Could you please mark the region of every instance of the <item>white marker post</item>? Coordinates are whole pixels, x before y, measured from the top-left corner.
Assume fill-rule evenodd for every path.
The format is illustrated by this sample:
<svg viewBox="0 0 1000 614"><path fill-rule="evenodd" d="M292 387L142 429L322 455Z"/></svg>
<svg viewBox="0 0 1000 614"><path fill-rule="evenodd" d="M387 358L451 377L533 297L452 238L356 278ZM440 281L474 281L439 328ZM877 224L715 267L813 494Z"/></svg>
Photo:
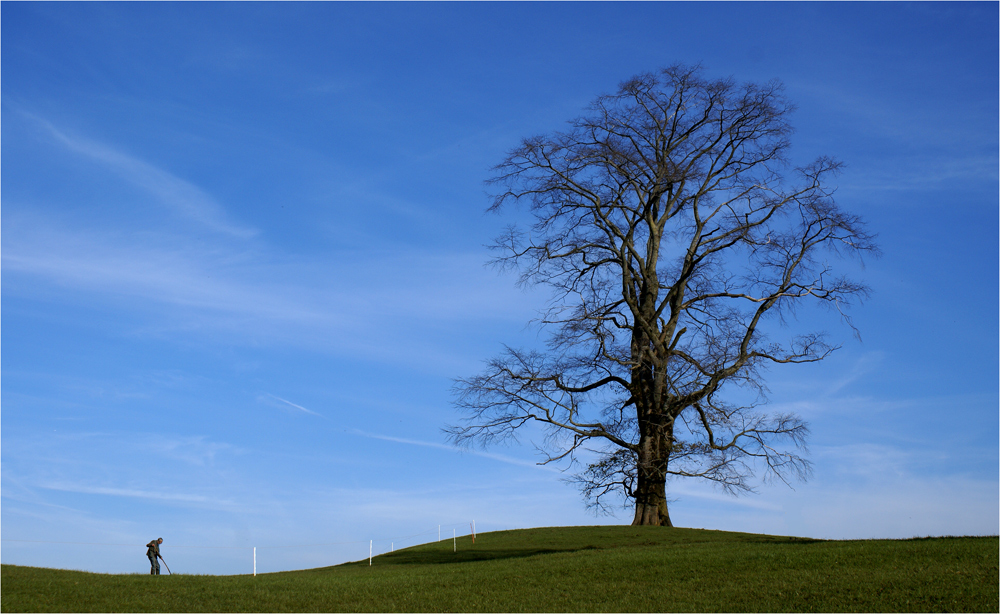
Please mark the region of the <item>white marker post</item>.
<svg viewBox="0 0 1000 614"><path fill-rule="evenodd" d="M254 578L256 575L256 547L253 547L253 572Z"/></svg>
<svg viewBox="0 0 1000 614"><path fill-rule="evenodd" d="M370 544L369 561L370 567L372 564L372 548L373 540L370 540Z"/></svg>
<svg viewBox="0 0 1000 614"><path fill-rule="evenodd" d="M453 552L457 552L457 544L456 529L453 528Z"/></svg>

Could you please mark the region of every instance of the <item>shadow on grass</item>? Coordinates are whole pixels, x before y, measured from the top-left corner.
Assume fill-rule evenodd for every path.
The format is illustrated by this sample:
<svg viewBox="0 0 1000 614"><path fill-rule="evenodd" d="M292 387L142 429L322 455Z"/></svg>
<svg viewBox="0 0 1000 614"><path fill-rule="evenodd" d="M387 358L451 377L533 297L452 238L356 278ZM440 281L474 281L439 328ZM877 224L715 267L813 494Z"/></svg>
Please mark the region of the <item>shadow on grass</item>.
<svg viewBox="0 0 1000 614"><path fill-rule="evenodd" d="M783 545L819 544L826 540L807 538L735 533L695 529L647 527L613 527L597 533L590 527L562 529L560 531L527 529L512 534L500 533L478 545L470 545L467 539L455 553L449 540L434 544L427 544L379 555L373 559L373 566L383 568L427 565L428 566L458 564L472 562L514 560L544 555L627 548L683 549L700 545L745 543ZM359 569L370 566L367 558L354 562L302 571L324 573L334 569Z"/></svg>
<svg viewBox="0 0 1000 614"><path fill-rule="evenodd" d="M592 545L583 547L562 549L552 548L534 548L512 549L494 548L478 550L474 549L467 549L456 552L448 550L427 550L405 551L381 555L374 560L376 565L382 567L390 566L458 564L483 561L516 559L548 554L567 553L596 550L601 549ZM368 560L344 564L340 567L368 566Z"/></svg>
<svg viewBox="0 0 1000 614"><path fill-rule="evenodd" d="M790 537L780 540L756 542L759 543L766 543L778 545L811 545L828 543L828 540L816 539L810 538Z"/></svg>

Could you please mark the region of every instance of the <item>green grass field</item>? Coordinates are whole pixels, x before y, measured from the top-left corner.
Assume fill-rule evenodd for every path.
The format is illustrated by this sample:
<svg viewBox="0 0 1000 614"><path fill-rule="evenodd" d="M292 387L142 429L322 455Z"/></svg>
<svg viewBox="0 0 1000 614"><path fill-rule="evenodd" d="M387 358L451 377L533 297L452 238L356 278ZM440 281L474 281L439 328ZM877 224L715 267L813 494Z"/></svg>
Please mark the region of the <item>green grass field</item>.
<svg viewBox="0 0 1000 614"><path fill-rule="evenodd" d="M451 540L423 545L376 557L371 567L364 561L325 568L251 576L114 575L2 565L0 607L4 612L127 611L139 612L450 611L523 612L654 611L729 612L842 611L958 611L997 612L1000 541L997 537L936 538L903 540L827 541L692 529L602 526L520 530L481 534L474 545L469 537L458 540L458 553L453 552Z"/></svg>

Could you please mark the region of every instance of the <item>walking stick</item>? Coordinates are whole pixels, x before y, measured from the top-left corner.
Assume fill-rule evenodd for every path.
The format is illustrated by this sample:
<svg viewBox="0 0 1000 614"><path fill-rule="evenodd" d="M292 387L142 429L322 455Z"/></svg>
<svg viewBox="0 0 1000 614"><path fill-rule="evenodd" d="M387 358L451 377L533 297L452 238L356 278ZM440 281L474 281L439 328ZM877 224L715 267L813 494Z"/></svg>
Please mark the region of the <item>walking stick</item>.
<svg viewBox="0 0 1000 614"><path fill-rule="evenodd" d="M172 573L167 565L165 561L161 556L160 559L163 562L164 566L171 575L172 575Z"/></svg>

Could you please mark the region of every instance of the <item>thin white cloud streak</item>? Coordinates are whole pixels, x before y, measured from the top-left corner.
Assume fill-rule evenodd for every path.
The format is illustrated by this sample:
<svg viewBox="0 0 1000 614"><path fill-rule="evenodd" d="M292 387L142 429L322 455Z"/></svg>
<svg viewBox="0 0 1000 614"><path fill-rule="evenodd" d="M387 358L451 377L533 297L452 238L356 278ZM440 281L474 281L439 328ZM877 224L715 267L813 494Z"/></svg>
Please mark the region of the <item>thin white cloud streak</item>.
<svg viewBox="0 0 1000 614"><path fill-rule="evenodd" d="M299 405L277 396L269 393L264 393L269 397L276 400L288 405L301 411L307 414L314 415L320 417L324 417L323 415Z"/></svg>
<svg viewBox="0 0 1000 614"><path fill-rule="evenodd" d="M709 490L704 490L690 483L684 484L674 481L669 484L667 495L670 500L676 498L679 502L691 498L762 510L777 511L782 509L780 505L761 497L757 494L746 494L739 496L735 496ZM712 488L703 483L702 488Z"/></svg>
<svg viewBox="0 0 1000 614"><path fill-rule="evenodd" d="M222 205L197 186L166 171L100 143L77 136L68 135L46 120L26 113L46 130L54 139L68 150L99 164L145 191L179 215L196 222L205 228L239 238L250 238L258 234L257 230L237 225L230 221Z"/></svg>
<svg viewBox="0 0 1000 614"><path fill-rule="evenodd" d="M551 472L562 473L557 469L553 467L498 454L437 443L368 433L354 428L353 433L368 438L392 442L444 450L454 453L469 454L513 465L538 469Z"/></svg>
<svg viewBox="0 0 1000 614"><path fill-rule="evenodd" d="M881 351L870 351L865 353L857 359L851 367L848 373L827 387L823 393L823 397L830 397L838 393L852 384L862 379L870 374L878 371L884 363L885 353Z"/></svg>
<svg viewBox="0 0 1000 614"><path fill-rule="evenodd" d="M198 467L204 467L212 464L220 454L238 455L244 453L243 449L228 443L211 441L205 436L172 436L159 433L141 432L68 432L31 439L21 438L7 448L15 458L27 457L50 462L60 462L72 467L77 462L70 456L66 455L67 450L76 453L96 453L117 457L129 452L146 457L152 455ZM40 457L37 453L45 453L51 456Z"/></svg>
<svg viewBox="0 0 1000 614"><path fill-rule="evenodd" d="M84 494L93 494L172 502L210 504L214 506L231 507L235 505L233 501L216 499L200 495L195 495L183 493L150 491L133 489L95 486L89 486L78 484L52 483L45 483L38 486L43 489Z"/></svg>
<svg viewBox="0 0 1000 614"><path fill-rule="evenodd" d="M172 438L161 436L153 435L143 438L149 443L144 446L147 450L157 453L174 460L179 460L188 464L203 467L212 464L219 453L240 454L241 450L231 444L207 441L207 437L201 436Z"/></svg>
<svg viewBox="0 0 1000 614"><path fill-rule="evenodd" d="M231 471L233 457L244 453L241 449L227 443L210 441L204 436L174 436L144 432L40 434L27 437L21 436L4 442L3 497L37 504L46 500L38 491L47 490L171 502L230 511L237 507L233 499L217 495L223 489L230 490L227 472ZM190 494L190 490L214 493L212 495Z"/></svg>

